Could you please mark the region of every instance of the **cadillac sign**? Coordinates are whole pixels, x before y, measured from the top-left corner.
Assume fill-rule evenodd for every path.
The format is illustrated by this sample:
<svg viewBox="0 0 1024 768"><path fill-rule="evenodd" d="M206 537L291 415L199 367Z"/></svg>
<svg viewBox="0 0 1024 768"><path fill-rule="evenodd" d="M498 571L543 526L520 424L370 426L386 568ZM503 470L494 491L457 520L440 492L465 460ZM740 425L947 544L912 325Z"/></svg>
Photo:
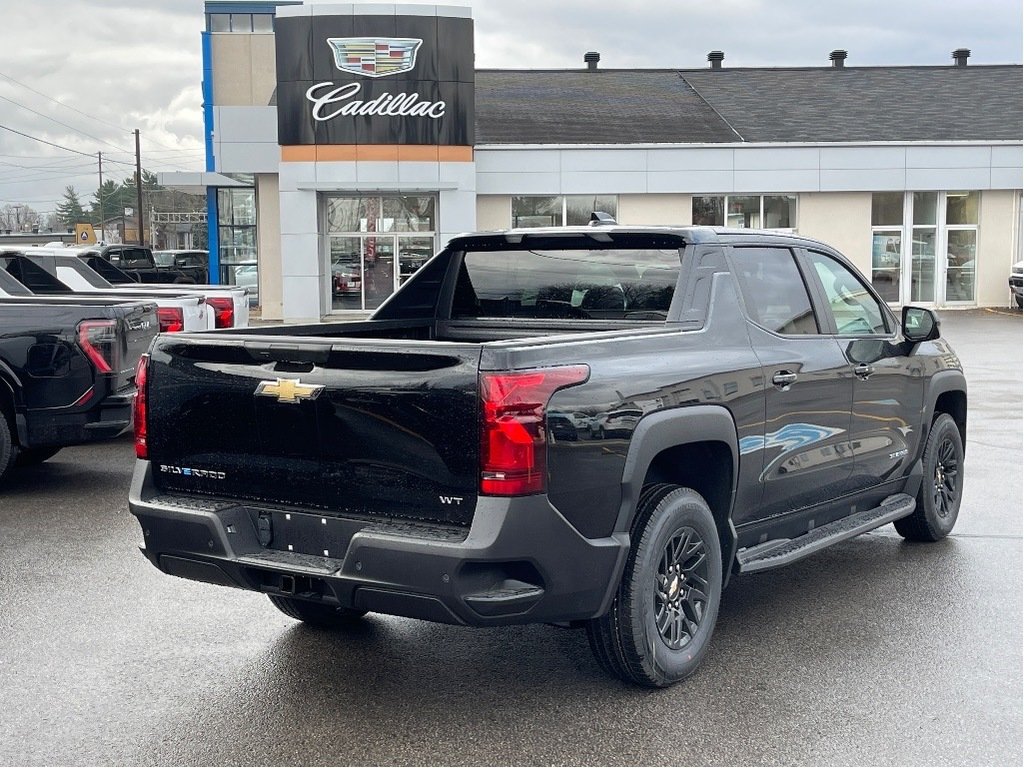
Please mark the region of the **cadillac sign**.
<svg viewBox="0 0 1024 768"><path fill-rule="evenodd" d="M365 144L473 146L474 65L472 20L453 16L395 16L317 14L279 18L275 25L278 76L277 101L279 142L283 145L361 145Z"/></svg>

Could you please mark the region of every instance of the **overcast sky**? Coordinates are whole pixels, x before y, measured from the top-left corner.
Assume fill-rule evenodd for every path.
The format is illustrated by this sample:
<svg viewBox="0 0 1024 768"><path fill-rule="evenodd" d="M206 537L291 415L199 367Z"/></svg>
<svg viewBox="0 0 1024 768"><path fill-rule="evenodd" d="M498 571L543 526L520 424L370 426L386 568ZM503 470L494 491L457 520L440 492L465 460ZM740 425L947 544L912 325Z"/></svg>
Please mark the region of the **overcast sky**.
<svg viewBox="0 0 1024 768"><path fill-rule="evenodd" d="M17 3L5 0L0 11L0 125L84 154L67 151L0 129L0 206L23 202L44 213L53 210L67 184L73 184L85 202L97 186L95 153L104 152L104 174L119 180L133 172L133 127L141 130L144 168L152 170L203 170L200 33L203 27L203 3L196 0L37 0ZM599 50L606 67L705 67L708 50L724 50L726 66L824 66L832 49L849 50L848 66L903 65L949 65L953 48L971 48L971 65L1022 63L1021 0L963 0L954 4L930 0L721 0L702 2L675 0L471 0L476 25L476 61L479 68L581 67L584 51Z"/></svg>

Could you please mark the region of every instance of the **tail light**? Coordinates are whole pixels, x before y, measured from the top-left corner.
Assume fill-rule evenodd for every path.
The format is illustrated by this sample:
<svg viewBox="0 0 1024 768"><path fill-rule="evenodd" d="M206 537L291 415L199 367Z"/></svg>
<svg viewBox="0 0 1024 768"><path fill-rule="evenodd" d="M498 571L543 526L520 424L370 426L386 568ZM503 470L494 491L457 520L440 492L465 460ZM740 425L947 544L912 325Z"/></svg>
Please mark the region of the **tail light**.
<svg viewBox="0 0 1024 768"><path fill-rule="evenodd" d="M206 303L214 310L215 328L230 328L234 326L234 302L232 298L228 297L211 297L206 299Z"/></svg>
<svg viewBox="0 0 1024 768"><path fill-rule="evenodd" d="M79 346L98 372L103 374L110 373L118 368L120 347L116 329L116 321L110 320L88 320L80 323L77 327Z"/></svg>
<svg viewBox="0 0 1024 768"><path fill-rule="evenodd" d="M546 456L545 409L550 398L557 390L587 381L590 371L587 365L578 365L499 374L481 374L480 381L483 413L481 443L481 470L480 493L484 495L513 496L541 493L546 489Z"/></svg>
<svg viewBox="0 0 1024 768"><path fill-rule="evenodd" d="M133 406L134 437L136 454L139 459L148 459L147 428L147 385L148 365L150 357L148 354L143 354L138 362L135 375L136 395Z"/></svg>
<svg viewBox="0 0 1024 768"><path fill-rule="evenodd" d="M184 310L179 307L158 307L157 312L160 332L172 333L173 332L180 332L184 330Z"/></svg>

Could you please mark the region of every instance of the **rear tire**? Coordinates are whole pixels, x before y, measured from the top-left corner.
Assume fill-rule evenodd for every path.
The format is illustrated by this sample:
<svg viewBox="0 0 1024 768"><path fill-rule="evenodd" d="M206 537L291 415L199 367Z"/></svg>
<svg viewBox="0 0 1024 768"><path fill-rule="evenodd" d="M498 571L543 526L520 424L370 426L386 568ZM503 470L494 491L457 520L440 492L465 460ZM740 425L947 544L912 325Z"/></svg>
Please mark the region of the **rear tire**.
<svg viewBox="0 0 1024 768"><path fill-rule="evenodd" d="M14 464L17 454L17 449L13 443L12 435L9 423L3 411L0 411L0 483L1 485Z"/></svg>
<svg viewBox="0 0 1024 768"><path fill-rule="evenodd" d="M956 423L950 415L942 413L934 421L926 443L923 457L924 479L916 499L917 505L914 513L893 523L899 535L911 541L934 542L946 537L955 525L962 497L964 452L961 435Z"/></svg>
<svg viewBox="0 0 1024 768"><path fill-rule="evenodd" d="M631 534L632 545L620 586L608 614L588 622L587 631L592 651L603 670L624 680L651 687L665 687L685 679L696 670L708 647L717 616L723 581L722 563L717 527L706 501L693 490L670 485L654 485L643 488Z"/></svg>
<svg viewBox="0 0 1024 768"><path fill-rule="evenodd" d="M365 615L366 611L333 606L315 602L275 595L268 595L271 602L282 612L290 617L310 625L327 629L334 629L350 627L357 623L360 618Z"/></svg>
<svg viewBox="0 0 1024 768"><path fill-rule="evenodd" d="M56 455L61 449L61 447L50 447L46 448L40 448L20 449L17 455L15 462L15 467L23 467L34 466L44 462Z"/></svg>

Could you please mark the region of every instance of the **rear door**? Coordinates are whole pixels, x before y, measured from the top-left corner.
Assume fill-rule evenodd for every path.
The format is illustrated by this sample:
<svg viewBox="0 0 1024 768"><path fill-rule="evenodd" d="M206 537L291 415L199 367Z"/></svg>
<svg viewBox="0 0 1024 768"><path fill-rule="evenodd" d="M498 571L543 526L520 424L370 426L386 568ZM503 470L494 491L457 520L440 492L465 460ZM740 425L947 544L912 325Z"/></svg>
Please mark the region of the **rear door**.
<svg viewBox="0 0 1024 768"><path fill-rule="evenodd" d="M779 515L824 503L846 492L853 469L853 455L849 444L853 390L849 366L840 346L816 317L807 284L792 251L786 247L732 247L730 257L751 322L750 337L765 376L765 434L760 446L748 440L745 452L763 447L762 492L761 509L736 510L737 525Z"/></svg>

